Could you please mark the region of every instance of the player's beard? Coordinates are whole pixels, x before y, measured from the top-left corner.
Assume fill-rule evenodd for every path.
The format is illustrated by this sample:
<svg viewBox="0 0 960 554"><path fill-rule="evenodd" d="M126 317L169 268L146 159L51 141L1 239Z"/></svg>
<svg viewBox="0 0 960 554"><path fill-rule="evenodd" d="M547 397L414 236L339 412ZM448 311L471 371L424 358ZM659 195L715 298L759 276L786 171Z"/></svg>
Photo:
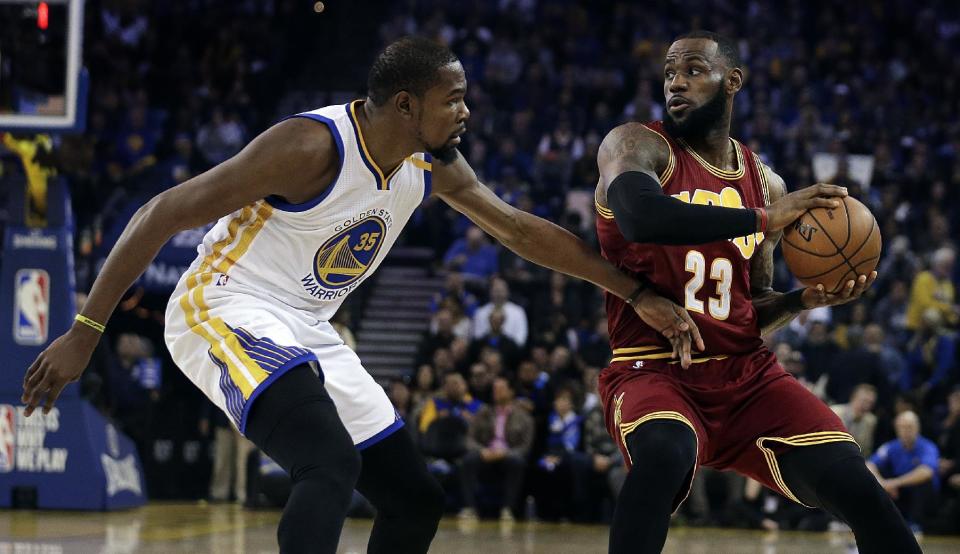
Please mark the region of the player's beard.
<svg viewBox="0 0 960 554"><path fill-rule="evenodd" d="M447 165L453 162L457 159L458 151L455 144L447 144L439 148L432 148L428 147L427 152L436 160L445 165Z"/></svg>
<svg viewBox="0 0 960 554"><path fill-rule="evenodd" d="M668 109L664 122L665 129L671 136L679 138L698 137L705 136L718 125L725 115L726 104L729 96L721 85L714 97L698 108L687 110L686 118L678 123Z"/></svg>

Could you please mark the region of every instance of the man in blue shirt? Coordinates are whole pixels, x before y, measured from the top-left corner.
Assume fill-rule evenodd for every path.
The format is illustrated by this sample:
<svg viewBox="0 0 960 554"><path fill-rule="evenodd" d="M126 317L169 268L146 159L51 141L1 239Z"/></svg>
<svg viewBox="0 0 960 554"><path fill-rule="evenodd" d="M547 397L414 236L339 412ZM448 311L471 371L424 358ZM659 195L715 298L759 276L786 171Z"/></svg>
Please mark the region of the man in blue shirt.
<svg viewBox="0 0 960 554"><path fill-rule="evenodd" d="M906 411L897 416L895 423L897 438L882 445L867 463L868 467L877 477L881 485L891 496L914 531L920 531L920 523L925 508L933 498L940 484L937 473L939 452L935 443L921 436L919 419L913 411Z"/></svg>

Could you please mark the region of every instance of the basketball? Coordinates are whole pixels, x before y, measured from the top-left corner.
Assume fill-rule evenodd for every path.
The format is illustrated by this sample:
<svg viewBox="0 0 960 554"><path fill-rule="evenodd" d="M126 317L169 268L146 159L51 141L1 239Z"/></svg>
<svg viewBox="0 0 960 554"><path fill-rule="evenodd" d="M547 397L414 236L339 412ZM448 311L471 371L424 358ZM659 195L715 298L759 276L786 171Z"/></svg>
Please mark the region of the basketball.
<svg viewBox="0 0 960 554"><path fill-rule="evenodd" d="M797 279L807 287L822 284L828 293L836 293L842 290L847 281L854 280L860 275L867 275L877 267L881 250L881 237L878 223L868 208L856 199L848 196L842 199L840 207L830 209L818 208L807 211L795 222L785 229L782 244L783 255L790 270Z"/></svg>

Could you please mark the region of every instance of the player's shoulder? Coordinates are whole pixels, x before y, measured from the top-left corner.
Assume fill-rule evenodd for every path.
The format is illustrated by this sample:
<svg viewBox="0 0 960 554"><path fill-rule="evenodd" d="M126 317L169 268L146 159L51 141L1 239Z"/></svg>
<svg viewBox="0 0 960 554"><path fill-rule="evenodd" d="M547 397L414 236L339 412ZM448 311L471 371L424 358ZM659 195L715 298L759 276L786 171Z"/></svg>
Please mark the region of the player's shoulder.
<svg viewBox="0 0 960 554"><path fill-rule="evenodd" d="M650 171L659 176L664 174L670 163L674 158L673 150L669 139L654 126L637 122L628 122L613 128L604 138L600 146L597 159L601 175L601 186L605 187L615 176L627 171Z"/></svg>
<svg viewBox="0 0 960 554"><path fill-rule="evenodd" d="M762 159L757 153L751 151L750 156L756 166L765 190L764 193L768 200L768 204L778 200L787 194L785 182L782 177L778 174L767 164Z"/></svg>
<svg viewBox="0 0 960 554"><path fill-rule="evenodd" d="M606 154L614 154L622 152L634 152L641 150L657 152L658 151L668 152L670 148L670 141L655 122L650 123L628 122L615 127L608 132L601 144L601 151L606 150Z"/></svg>

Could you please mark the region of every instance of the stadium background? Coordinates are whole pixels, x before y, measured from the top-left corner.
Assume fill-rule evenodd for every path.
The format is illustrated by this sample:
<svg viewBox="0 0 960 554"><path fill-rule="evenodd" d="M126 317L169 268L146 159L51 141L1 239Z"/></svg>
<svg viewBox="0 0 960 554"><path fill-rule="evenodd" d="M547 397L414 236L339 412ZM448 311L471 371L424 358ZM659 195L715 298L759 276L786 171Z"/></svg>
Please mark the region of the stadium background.
<svg viewBox="0 0 960 554"><path fill-rule="evenodd" d="M960 222L960 58L960 7L947 1L743 2L493 1L328 2L321 14L305 2L278 0L263 2L101 0L86 5L84 62L91 76L87 129L81 134L55 136L49 162L71 187L77 221L75 246L78 304L127 219L144 200L228 158L266 127L289 114L363 96L367 67L378 49L402 35L419 34L447 43L460 57L469 79L468 105L472 113L461 150L484 182L510 203L555 221L594 244L592 192L597 179L596 150L605 132L621 122L662 118L662 57L673 36L699 27L737 37L747 71L746 88L737 96L732 134L760 155L794 190L819 179L841 184L870 206L882 227L885 247L876 285L860 303L809 313L767 340L786 366L830 404L846 404L857 384L869 383L877 392L871 450L894 437L893 416L909 408L921 415L922 435L938 443L941 457L940 487L923 524L928 532L958 533L960 404L957 338L959 265L935 268L933 253L956 246ZM598 418L594 379L609 357L599 291L528 264L471 230L469 222L432 198L418 212L384 269L360 289L337 317L368 367L386 387L429 455L449 451L428 437L430 406L447 400L442 384L450 371L464 375L472 398L487 403L493 374L513 379L519 397L529 399L537 429L517 513L547 519L602 521L609 516L617 462L601 472L593 468L593 456L614 453ZM209 496L218 414L170 362L162 342L162 310L200 235L196 232L178 236L121 304L81 383L83 394L135 440L144 466L150 499L197 499ZM757 527L774 520L781 528L823 528L828 520L765 497L743 496L747 485L730 475L705 473L700 490L680 516L685 523ZM482 327L492 278L502 277L527 323L507 322L515 341L485 338ZM557 392L573 399L577 433L550 434L550 423ZM0 196L24 183L19 158L0 148ZM431 465L450 490L450 512L459 509L454 456L430 455ZM787 291L795 286L779 259L774 288ZM568 460L565 471L546 471L547 454Z"/></svg>

